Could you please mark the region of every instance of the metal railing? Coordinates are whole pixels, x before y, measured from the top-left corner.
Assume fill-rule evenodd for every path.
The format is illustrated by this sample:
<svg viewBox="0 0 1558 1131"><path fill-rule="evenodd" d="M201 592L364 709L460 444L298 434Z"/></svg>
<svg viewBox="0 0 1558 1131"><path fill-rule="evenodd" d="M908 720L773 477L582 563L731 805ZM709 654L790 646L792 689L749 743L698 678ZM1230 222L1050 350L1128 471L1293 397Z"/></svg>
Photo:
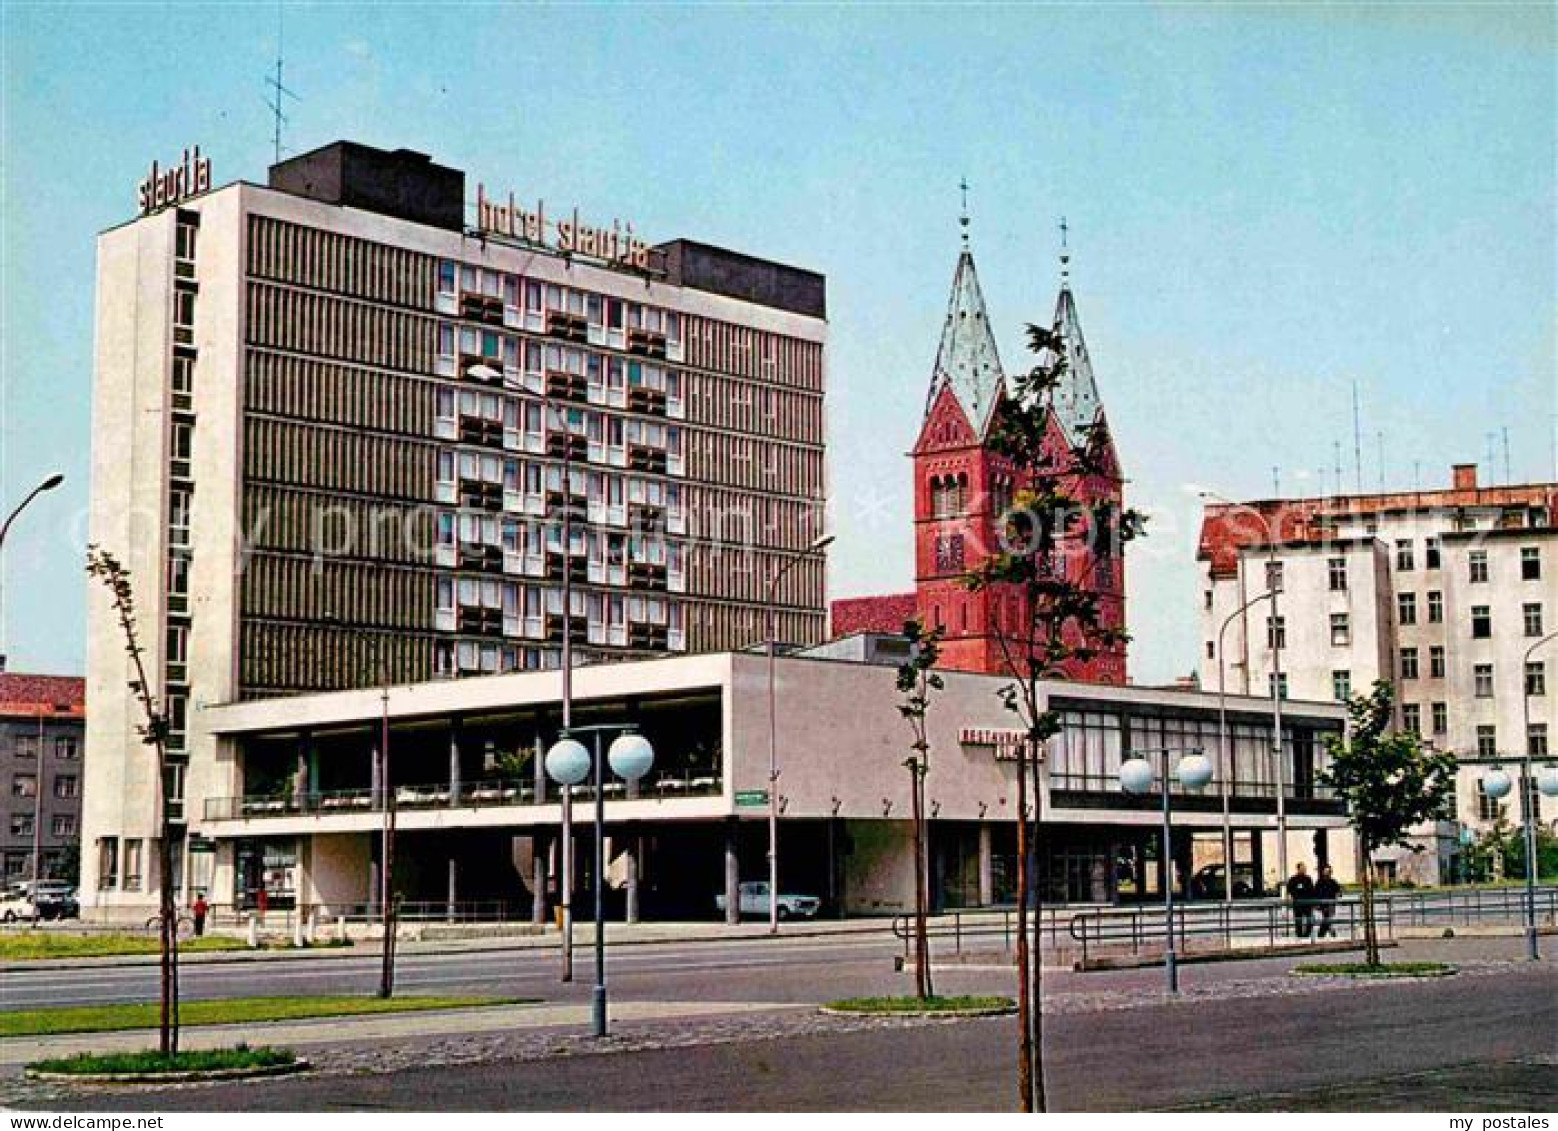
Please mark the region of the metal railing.
<svg viewBox="0 0 1558 1131"><path fill-rule="evenodd" d="M1012 905L942 911L927 916L927 940L933 944L951 944L953 954L962 955L965 945L973 949L989 948L999 939L1003 952L1012 950L1017 921L1016 906ZM1068 936L1069 924L1074 908L1057 905L1029 911L1029 931L1033 931L1033 916L1038 915L1040 941L1054 949ZM892 920L892 933L902 943L905 960L912 954L914 935L914 915L901 913Z"/></svg>
<svg viewBox="0 0 1558 1131"><path fill-rule="evenodd" d="M203 812L206 820L245 820L382 811L383 791L361 788L348 790L276 793L205 799ZM453 808L476 809L495 806L525 806L538 804L534 779L490 779L465 782L454 788L447 782L396 786L395 808L401 812ZM680 773L662 773L631 788L622 782L606 782L603 791L606 800L669 800L720 795L724 786L719 776L706 770ZM593 785L575 786L574 801L593 801ZM554 787L539 803L555 803L560 799Z"/></svg>

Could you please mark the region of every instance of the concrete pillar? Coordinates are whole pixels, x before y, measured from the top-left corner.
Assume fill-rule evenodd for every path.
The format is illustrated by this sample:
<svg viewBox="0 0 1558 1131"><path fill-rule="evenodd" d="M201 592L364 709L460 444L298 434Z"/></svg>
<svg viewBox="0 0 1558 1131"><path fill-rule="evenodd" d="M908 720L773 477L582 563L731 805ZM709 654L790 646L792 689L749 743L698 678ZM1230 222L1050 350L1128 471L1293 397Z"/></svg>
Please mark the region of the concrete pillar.
<svg viewBox="0 0 1558 1131"><path fill-rule="evenodd" d="M541 804L546 802L547 780L544 764L544 745L541 737L538 733L534 741L533 769L534 773L534 796L536 804Z"/></svg>
<svg viewBox="0 0 1558 1131"><path fill-rule="evenodd" d="M625 912L625 921L629 923L638 923L640 918L639 897L639 856L641 848L640 838L636 833L626 837Z"/></svg>
<svg viewBox="0 0 1558 1131"><path fill-rule="evenodd" d="M383 784L381 780L381 759L377 743L371 743L369 749L370 771L370 784L374 806L378 806L383 798Z"/></svg>
<svg viewBox="0 0 1558 1131"><path fill-rule="evenodd" d="M368 870L368 888L367 897L365 901L368 915L375 916L379 914L379 899L382 888L380 877L380 863L375 849L370 849L371 853Z"/></svg>
<svg viewBox="0 0 1558 1131"><path fill-rule="evenodd" d="M457 881L458 877L458 867L456 857L451 853L448 860L447 869L447 897L446 920L452 923L455 919L455 907L458 897Z"/></svg>
<svg viewBox="0 0 1558 1131"><path fill-rule="evenodd" d="M732 925L737 924L740 920L739 887L740 878L739 857L739 821L734 818L728 818L725 828L725 876L726 922Z"/></svg>
<svg viewBox="0 0 1558 1131"><path fill-rule="evenodd" d="M978 829L978 901L981 906L988 906L994 903L993 880L993 842L992 829L988 823L981 822Z"/></svg>
<svg viewBox="0 0 1558 1131"><path fill-rule="evenodd" d="M311 743L309 734L305 731L300 735L295 755L295 764L293 790L294 803L300 809L304 808L306 795L310 789L310 771L309 750Z"/></svg>
<svg viewBox="0 0 1558 1131"><path fill-rule="evenodd" d="M450 806L459 805L461 789L461 775L459 725L457 720L452 722L449 742L448 763Z"/></svg>
<svg viewBox="0 0 1558 1131"><path fill-rule="evenodd" d="M547 891L549 838L539 833L532 838L532 884L533 900L532 923L540 927L547 922Z"/></svg>

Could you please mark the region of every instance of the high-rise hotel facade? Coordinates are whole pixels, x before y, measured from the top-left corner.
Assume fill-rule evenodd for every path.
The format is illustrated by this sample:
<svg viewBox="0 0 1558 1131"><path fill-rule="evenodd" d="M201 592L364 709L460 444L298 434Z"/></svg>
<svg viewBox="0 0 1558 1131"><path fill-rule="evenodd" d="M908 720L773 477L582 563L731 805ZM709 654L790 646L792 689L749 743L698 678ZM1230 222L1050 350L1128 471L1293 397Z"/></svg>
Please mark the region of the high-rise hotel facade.
<svg viewBox="0 0 1558 1131"><path fill-rule="evenodd" d="M468 195L464 174L407 151L385 152L343 141L272 167L267 186L239 182L212 189L210 166L198 153L143 184L141 216L99 237L91 541L119 556L133 575L142 646L171 723L170 813L184 831L179 872L212 844L201 834L202 799L244 792L201 721L202 708L244 699L559 666L566 632L577 663L743 648L763 639L768 577L823 530L826 294L822 276L684 239L651 247L628 225L601 226L482 187ZM92 584L88 623L89 765L83 820L83 894L102 908L147 903L158 820L155 756L140 740L123 640L100 585ZM806 644L824 635L824 560L813 554L787 571L774 596L778 637Z"/></svg>

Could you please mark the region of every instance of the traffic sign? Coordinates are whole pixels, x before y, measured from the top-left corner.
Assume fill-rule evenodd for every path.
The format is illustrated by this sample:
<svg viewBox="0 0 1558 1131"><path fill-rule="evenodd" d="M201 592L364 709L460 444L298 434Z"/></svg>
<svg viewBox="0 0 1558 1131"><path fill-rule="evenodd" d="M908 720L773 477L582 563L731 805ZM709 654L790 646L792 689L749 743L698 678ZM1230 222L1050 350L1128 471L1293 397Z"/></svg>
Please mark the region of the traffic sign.
<svg viewBox="0 0 1558 1131"><path fill-rule="evenodd" d="M746 790L735 793L735 802L738 807L753 807L764 806L769 803L769 792L765 790Z"/></svg>

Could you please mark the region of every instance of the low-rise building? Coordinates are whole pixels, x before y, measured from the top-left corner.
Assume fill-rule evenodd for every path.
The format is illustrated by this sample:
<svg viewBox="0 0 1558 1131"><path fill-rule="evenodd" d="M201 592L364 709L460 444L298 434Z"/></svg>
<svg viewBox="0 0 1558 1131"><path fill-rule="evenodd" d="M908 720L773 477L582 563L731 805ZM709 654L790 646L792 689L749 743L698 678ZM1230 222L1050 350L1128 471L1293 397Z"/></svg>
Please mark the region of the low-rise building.
<svg viewBox="0 0 1558 1131"><path fill-rule="evenodd" d="M39 878L57 878L68 872L73 880L79 844L86 703L82 678L0 671L0 860L5 884L33 879L35 855Z"/></svg>

